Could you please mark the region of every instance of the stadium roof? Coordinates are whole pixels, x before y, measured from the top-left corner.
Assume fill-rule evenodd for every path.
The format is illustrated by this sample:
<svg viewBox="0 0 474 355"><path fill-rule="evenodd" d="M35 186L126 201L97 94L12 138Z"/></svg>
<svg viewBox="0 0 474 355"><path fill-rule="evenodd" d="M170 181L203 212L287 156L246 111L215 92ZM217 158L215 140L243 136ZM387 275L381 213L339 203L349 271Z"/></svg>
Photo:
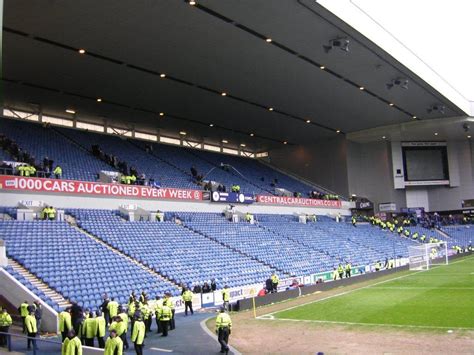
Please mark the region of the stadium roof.
<svg viewBox="0 0 474 355"><path fill-rule="evenodd" d="M465 112L452 98L429 84L381 48L320 5L311 0L249 0L233 1L199 0L193 7L187 1L139 0L131 2L74 0L54 1L6 0L4 14L4 83L6 104L20 108L33 108L39 103L47 114L66 116L65 109L74 108L78 120L93 122L106 118L111 125L157 131L178 137L180 131L187 131L189 139L204 139L209 142L229 141L229 146L237 146L242 143L257 151L280 147L285 140L292 144L306 144L321 138L388 125L405 124L416 119L463 116ZM350 39L349 52L334 48L327 53L322 46L339 37ZM408 90L397 86L388 89L386 85L399 78L409 80ZM442 112L428 109L443 106Z"/></svg>

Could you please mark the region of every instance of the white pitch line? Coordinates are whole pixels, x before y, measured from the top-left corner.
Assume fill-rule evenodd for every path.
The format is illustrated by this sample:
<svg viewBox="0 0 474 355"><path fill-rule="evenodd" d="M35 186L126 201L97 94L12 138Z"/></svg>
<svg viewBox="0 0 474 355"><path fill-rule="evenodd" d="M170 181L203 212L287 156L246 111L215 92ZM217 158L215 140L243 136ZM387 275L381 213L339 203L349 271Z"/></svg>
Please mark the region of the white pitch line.
<svg viewBox="0 0 474 355"><path fill-rule="evenodd" d="M256 317L256 319L270 319L262 317L267 317L274 314L293 309L308 305L309 304L318 303L330 299L348 294L361 290L392 281L412 276L426 271L428 270L422 270L409 274L400 276L390 279L379 282L369 285L354 289L343 292L316 300L305 303L287 308L282 310L272 312ZM450 263L448 266L453 264L463 262L472 259L472 257L467 258Z"/></svg>
<svg viewBox="0 0 474 355"><path fill-rule="evenodd" d="M213 339L215 340L219 347L220 345L220 344L216 335L209 330L206 324L209 319L213 318L213 316L211 316L205 319L200 322L200 326L203 330L206 333ZM239 351L232 346L228 344L229 347L231 352L236 355L242 355Z"/></svg>
<svg viewBox="0 0 474 355"><path fill-rule="evenodd" d="M474 290L474 287L395 287L397 286L392 287L386 286L380 286L382 287L375 286L377 287L372 287L372 289L380 289L405 290L418 290L416 289L425 290L435 290L433 289L440 290Z"/></svg>
<svg viewBox="0 0 474 355"><path fill-rule="evenodd" d="M170 352L170 353L174 351L172 350L160 348L153 347L149 349L152 350L164 352Z"/></svg>
<svg viewBox="0 0 474 355"><path fill-rule="evenodd" d="M406 325L396 324L374 323L350 322L338 321L316 320L293 319L279 318L260 318L266 320L289 321L296 322L319 323L337 324L348 325L354 325L377 326L394 327L413 328L417 328L440 329L444 329L465 330L474 330L474 328L458 327L431 326L417 325Z"/></svg>

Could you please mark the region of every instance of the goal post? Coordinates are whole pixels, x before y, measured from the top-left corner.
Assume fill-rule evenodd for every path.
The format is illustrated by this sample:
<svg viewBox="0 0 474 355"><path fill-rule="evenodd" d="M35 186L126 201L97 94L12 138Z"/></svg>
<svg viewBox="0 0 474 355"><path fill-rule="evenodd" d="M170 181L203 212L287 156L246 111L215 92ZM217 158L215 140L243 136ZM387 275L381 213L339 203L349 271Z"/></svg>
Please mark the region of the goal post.
<svg viewBox="0 0 474 355"><path fill-rule="evenodd" d="M410 270L428 270L434 265L447 265L449 261L448 260L448 247L446 242L439 242L435 243L429 243L409 246L409 266Z"/></svg>

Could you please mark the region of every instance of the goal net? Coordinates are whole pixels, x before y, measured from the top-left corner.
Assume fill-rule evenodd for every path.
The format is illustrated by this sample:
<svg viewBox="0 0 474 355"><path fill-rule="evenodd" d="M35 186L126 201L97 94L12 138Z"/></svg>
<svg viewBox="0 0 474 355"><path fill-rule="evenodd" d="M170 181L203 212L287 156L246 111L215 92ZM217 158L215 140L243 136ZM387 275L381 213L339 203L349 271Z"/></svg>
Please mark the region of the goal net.
<svg viewBox="0 0 474 355"><path fill-rule="evenodd" d="M429 243L412 246L409 246L409 266L410 270L426 270L430 269L432 265L448 264L448 248L446 242L440 242L436 243Z"/></svg>

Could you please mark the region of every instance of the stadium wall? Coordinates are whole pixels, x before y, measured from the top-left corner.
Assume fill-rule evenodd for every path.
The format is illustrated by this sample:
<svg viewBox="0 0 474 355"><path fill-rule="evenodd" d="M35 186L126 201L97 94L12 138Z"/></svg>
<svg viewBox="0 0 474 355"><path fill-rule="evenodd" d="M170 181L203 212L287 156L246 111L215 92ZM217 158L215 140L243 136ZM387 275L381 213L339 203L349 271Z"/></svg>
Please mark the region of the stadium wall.
<svg viewBox="0 0 474 355"><path fill-rule="evenodd" d="M207 201L188 201L123 198L100 197L86 196L73 196L66 194L33 193L13 191L8 192L4 191L0 193L1 206L12 207L16 207L19 201L42 201L53 206L61 208L109 209L118 209L119 205L124 204L136 204L140 207L150 211L155 211L159 209L165 211L209 212L221 213L229 206L229 203L219 203ZM320 208L296 206L286 206L262 204L234 204L237 211L254 213L277 214L287 214L302 213L322 215L335 215L340 212L343 215L350 215L350 208L353 204L346 201L342 201L342 208Z"/></svg>
<svg viewBox="0 0 474 355"><path fill-rule="evenodd" d="M462 199L474 199L474 144L467 139L462 141L448 141L448 159L450 178L454 180L450 187L446 186L433 186L427 188L428 192L429 209L432 211L455 210L462 208Z"/></svg>
<svg viewBox="0 0 474 355"><path fill-rule="evenodd" d="M320 140L311 145L287 146L283 148L270 151L269 156L271 164L282 170L292 172L321 186L344 196L349 196L348 181L347 179L348 169L346 162L348 141L342 135L332 139Z"/></svg>
<svg viewBox="0 0 474 355"><path fill-rule="evenodd" d="M43 315L41 325L41 330L56 333L58 332L57 312L19 282L7 272L4 269L0 268L0 294L12 304L18 308L22 302L26 300L30 304L37 300L41 303L43 310Z"/></svg>
<svg viewBox="0 0 474 355"><path fill-rule="evenodd" d="M362 144L348 141L347 158L348 184L350 194L366 197L374 203L375 210L377 211L379 203L392 202L396 204L397 208L406 207L406 195L404 190L395 190L392 171L392 158L391 154L390 143L385 141L365 143Z"/></svg>

